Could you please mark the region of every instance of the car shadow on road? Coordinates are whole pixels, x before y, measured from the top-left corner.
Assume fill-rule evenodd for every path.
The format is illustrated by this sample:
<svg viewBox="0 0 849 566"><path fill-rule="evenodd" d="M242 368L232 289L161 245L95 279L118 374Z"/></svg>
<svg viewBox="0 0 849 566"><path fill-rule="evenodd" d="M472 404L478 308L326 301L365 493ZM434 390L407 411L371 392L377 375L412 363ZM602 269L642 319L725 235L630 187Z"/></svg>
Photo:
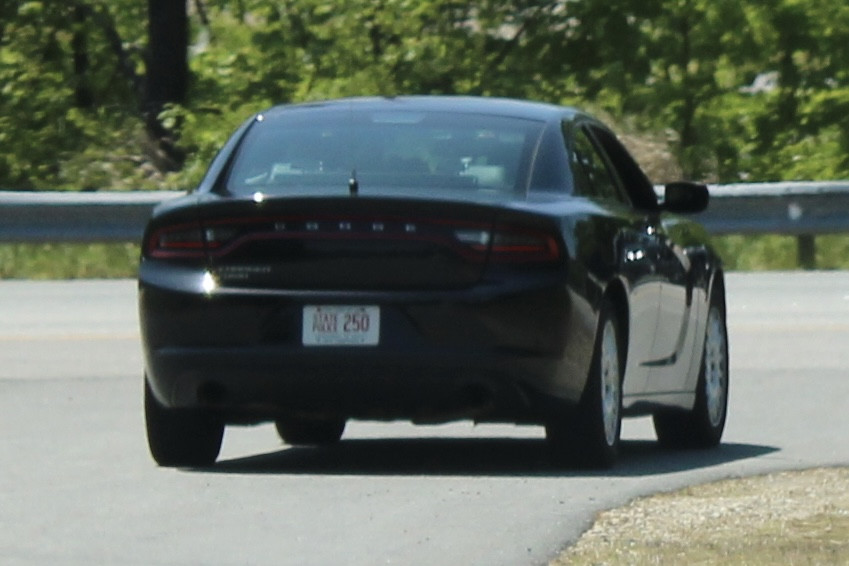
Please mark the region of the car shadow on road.
<svg viewBox="0 0 849 566"><path fill-rule="evenodd" d="M192 470L200 473L249 474L368 476L399 475L422 476L546 476L557 477L573 475L587 476L634 477L671 473L710 467L730 462L752 458L779 451L776 447L749 444L725 443L714 449L677 451L664 449L653 441L622 441L619 463L611 470L560 469L549 462L545 441L541 439L503 438L492 439L470 438L393 438L389 439L350 439L329 447L294 447L259 455L221 461L212 467Z"/></svg>

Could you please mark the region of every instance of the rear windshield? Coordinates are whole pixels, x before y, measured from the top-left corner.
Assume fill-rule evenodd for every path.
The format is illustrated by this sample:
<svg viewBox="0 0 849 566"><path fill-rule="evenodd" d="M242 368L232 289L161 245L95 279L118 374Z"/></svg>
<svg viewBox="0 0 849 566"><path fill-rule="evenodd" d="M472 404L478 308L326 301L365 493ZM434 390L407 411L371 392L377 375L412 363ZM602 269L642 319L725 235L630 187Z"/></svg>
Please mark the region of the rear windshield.
<svg viewBox="0 0 849 566"><path fill-rule="evenodd" d="M360 111L317 109L295 109L257 120L241 144L227 179L227 190L233 194L250 194L258 191L272 194L313 187L336 187L347 190L349 180L353 175L364 193L371 187L415 190L450 189L523 194L527 186L528 164L544 127L543 122L487 115L437 112L395 111Z"/></svg>

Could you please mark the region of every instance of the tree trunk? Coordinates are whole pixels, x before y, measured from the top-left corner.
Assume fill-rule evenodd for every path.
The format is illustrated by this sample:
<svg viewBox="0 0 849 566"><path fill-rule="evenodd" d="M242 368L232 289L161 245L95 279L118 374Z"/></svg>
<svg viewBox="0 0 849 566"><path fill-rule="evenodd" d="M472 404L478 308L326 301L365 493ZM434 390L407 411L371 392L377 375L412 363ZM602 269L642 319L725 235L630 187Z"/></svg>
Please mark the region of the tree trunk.
<svg viewBox="0 0 849 566"><path fill-rule="evenodd" d="M89 62L87 39L88 31L87 27L88 13L83 7L78 5L73 8L73 34L72 39L73 61L75 81L74 89L75 93L75 104L77 108L88 109L94 107L94 99L89 81L90 60Z"/></svg>
<svg viewBox="0 0 849 566"><path fill-rule="evenodd" d="M187 95L189 76L187 49L189 38L187 4L186 0L148 0L148 47L147 68L144 110L148 131L157 141L159 148L170 163L160 164L161 169L179 170L186 156L176 147L173 134L159 121L159 115L167 103L184 103Z"/></svg>

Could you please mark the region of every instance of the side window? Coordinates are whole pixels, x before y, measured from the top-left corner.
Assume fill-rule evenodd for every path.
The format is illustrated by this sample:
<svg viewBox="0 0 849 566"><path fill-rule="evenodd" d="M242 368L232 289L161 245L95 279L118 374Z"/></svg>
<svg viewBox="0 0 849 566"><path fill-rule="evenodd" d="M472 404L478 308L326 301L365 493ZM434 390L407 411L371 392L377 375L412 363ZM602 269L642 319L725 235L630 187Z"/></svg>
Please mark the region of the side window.
<svg viewBox="0 0 849 566"><path fill-rule="evenodd" d="M533 169L530 187L531 191L538 191L564 193L570 192L569 167L565 138L556 126L554 127L546 127L539 144L536 157L533 161Z"/></svg>
<svg viewBox="0 0 849 566"><path fill-rule="evenodd" d="M575 130L571 155L571 161L576 183L576 195L620 201L624 200L616 179L608 167L604 158L589 138L585 130L581 128Z"/></svg>
<svg viewBox="0 0 849 566"><path fill-rule="evenodd" d="M632 204L639 209L648 210L658 210L657 197L651 182L631 155L610 131L594 126L588 126L592 134L608 157Z"/></svg>

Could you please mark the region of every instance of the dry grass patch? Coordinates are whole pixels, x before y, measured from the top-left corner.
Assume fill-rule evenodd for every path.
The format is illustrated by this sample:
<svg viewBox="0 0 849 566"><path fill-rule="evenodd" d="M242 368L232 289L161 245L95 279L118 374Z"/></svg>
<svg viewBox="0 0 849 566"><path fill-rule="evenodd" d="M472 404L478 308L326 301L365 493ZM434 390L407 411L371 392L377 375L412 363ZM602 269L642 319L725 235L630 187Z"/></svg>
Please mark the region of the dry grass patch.
<svg viewBox="0 0 849 566"><path fill-rule="evenodd" d="M595 524L576 544L565 551L552 565L606 565L727 564L753 566L782 565L849 565L849 469L818 469L802 472L777 473L761 477L729 480L637 500L625 507L601 513Z"/></svg>

